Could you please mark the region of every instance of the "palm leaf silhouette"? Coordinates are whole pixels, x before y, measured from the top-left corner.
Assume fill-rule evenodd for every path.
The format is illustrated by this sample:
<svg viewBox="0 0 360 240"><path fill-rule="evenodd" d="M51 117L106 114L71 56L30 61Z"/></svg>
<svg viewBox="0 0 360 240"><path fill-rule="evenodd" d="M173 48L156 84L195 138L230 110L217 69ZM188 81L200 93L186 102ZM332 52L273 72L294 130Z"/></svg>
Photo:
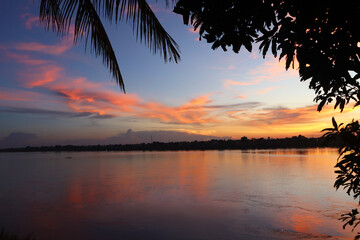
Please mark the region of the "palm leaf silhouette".
<svg viewBox="0 0 360 240"><path fill-rule="evenodd" d="M179 47L172 37L166 32L145 0L41 0L40 11L40 21L45 22L48 29L50 28L54 31L61 34L65 34L69 33L71 24L74 24L74 44L81 38L85 38L86 44L90 40L90 48L97 57L101 55L104 65L108 67L113 77L125 93L124 82L120 70L113 48L101 20L101 17L116 22L123 20L132 25L134 34L136 35L136 39L148 46L154 55L159 53L163 58L165 62L170 61L178 62L180 60Z"/></svg>

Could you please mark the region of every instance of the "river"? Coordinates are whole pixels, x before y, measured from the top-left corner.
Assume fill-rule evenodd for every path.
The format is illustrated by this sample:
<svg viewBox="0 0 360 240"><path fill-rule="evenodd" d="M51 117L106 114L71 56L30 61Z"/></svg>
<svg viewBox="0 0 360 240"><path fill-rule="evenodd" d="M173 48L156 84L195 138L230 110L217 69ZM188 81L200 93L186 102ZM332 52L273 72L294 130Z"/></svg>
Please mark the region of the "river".
<svg viewBox="0 0 360 240"><path fill-rule="evenodd" d="M337 155L336 149L279 149L275 150L248 150L153 152L98 152L0 153L0 227L23 236L30 233L38 240L61 240L65 239L108 240L194 240L281 239L350 239L355 235L351 231L342 229L342 223L338 219L340 215L357 206L355 201L342 190L335 191L333 184L336 176L334 171Z"/></svg>

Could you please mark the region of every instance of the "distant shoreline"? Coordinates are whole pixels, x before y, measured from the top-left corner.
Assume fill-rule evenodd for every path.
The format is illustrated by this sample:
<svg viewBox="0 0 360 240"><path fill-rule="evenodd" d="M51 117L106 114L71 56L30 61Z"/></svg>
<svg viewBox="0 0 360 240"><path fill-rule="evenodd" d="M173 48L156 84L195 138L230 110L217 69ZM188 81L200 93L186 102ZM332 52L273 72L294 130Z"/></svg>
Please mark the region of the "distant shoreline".
<svg viewBox="0 0 360 240"><path fill-rule="evenodd" d="M249 139L245 137L238 140L216 140L202 141L180 142L158 142L134 144L121 144L99 145L78 146L76 145L61 145L49 146L31 147L29 146L21 148L6 148L0 149L0 152L63 152L106 151L171 151L194 150L240 150L255 149L304 148L315 148L338 147L339 142L325 143L322 138L307 138L300 135L289 138L258 138Z"/></svg>

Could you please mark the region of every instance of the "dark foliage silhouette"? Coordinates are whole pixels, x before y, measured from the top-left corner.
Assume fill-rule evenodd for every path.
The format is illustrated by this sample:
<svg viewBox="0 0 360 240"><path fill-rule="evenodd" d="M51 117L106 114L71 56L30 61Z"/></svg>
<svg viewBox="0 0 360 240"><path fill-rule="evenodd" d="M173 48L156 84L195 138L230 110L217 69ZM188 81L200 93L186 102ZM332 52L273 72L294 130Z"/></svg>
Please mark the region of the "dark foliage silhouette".
<svg viewBox="0 0 360 240"><path fill-rule="evenodd" d="M360 76L360 33L359 29L360 23L360 1L346 0L341 2L324 0L316 1L285 1L269 0L239 1L225 0L221 1L211 0L179 0L174 8L175 12L182 15L185 24L191 23L195 29L199 30L200 37L211 43L214 50L221 47L225 52L229 46L237 54L243 45L248 51L252 50L254 43L258 42L260 50L264 58L270 48L275 57L279 55L279 59L286 58L286 70L298 60L299 66L299 73L302 81L310 80L309 87L315 90L316 94L315 101L319 103L318 110L319 112L326 103L330 103L335 100L335 108L339 107L342 111L349 100L354 100L356 105L360 104L360 86L358 80Z"/></svg>
<svg viewBox="0 0 360 240"><path fill-rule="evenodd" d="M147 45L154 54L158 53L163 56L165 62L170 61L178 62L180 58L178 45L164 29L145 0L48 0L41 0L40 11L40 20L46 23L47 27L60 34L67 34L72 30L69 26L74 25L74 44L80 39L84 37L87 43L90 39L91 50L97 56L101 56L104 64L108 67L114 78L121 88L125 91L124 83L116 57L109 38L102 23L102 18L117 23L120 21L124 21L132 25L136 38Z"/></svg>
<svg viewBox="0 0 360 240"><path fill-rule="evenodd" d="M335 165L337 178L333 186L337 189L341 188L345 189L347 194L358 200L360 206L360 134L360 126L358 121L353 121L345 126L342 123L338 125L334 118L332 120L333 128L324 129L326 132L323 137L327 142L336 140L340 143L339 150L339 156L337 164ZM352 231L360 222L358 209L353 209L350 213L342 214L340 219L346 223L343 225L344 229L347 225L352 226ZM360 239L360 231L355 238L356 239Z"/></svg>

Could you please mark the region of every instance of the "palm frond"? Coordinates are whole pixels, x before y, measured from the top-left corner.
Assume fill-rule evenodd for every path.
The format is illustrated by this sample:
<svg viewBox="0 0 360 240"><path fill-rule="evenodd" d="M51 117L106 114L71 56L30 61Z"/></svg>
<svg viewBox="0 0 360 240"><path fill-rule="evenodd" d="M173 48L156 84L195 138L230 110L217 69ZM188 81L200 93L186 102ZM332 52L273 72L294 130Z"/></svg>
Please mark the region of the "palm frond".
<svg viewBox="0 0 360 240"><path fill-rule="evenodd" d="M47 24L47 29L52 28L54 32L59 32L63 31L60 28L62 25L63 18L60 10L59 1L55 0L49 0L47 1L41 1L40 8L40 21L48 23Z"/></svg>
<svg viewBox="0 0 360 240"><path fill-rule="evenodd" d="M125 91L124 84L115 54L100 17L101 16L111 21L115 20L116 23L122 20L126 21L133 26L133 30L136 36L137 40L146 44L154 54L159 54L163 57L165 62L170 61L178 62L180 60L179 47L162 26L145 0L41 0L40 13L40 20L46 23L48 27L59 33L65 34L70 31L70 26L74 23L74 43L80 38L86 38L86 44L90 38L91 48L97 56L101 55L104 63L109 69L119 86ZM167 5L169 0L166 0Z"/></svg>
<svg viewBox="0 0 360 240"><path fill-rule="evenodd" d="M145 0L92 0L95 7L102 15L102 16L111 20L115 19L116 22L124 20L132 25L136 37L141 43L143 40L154 54L158 53L163 56L165 62L170 61L178 62L180 60L179 47L177 44L165 30L160 23L148 4ZM166 4L169 4L169 0L166 0ZM175 0L171 1L175 3Z"/></svg>

